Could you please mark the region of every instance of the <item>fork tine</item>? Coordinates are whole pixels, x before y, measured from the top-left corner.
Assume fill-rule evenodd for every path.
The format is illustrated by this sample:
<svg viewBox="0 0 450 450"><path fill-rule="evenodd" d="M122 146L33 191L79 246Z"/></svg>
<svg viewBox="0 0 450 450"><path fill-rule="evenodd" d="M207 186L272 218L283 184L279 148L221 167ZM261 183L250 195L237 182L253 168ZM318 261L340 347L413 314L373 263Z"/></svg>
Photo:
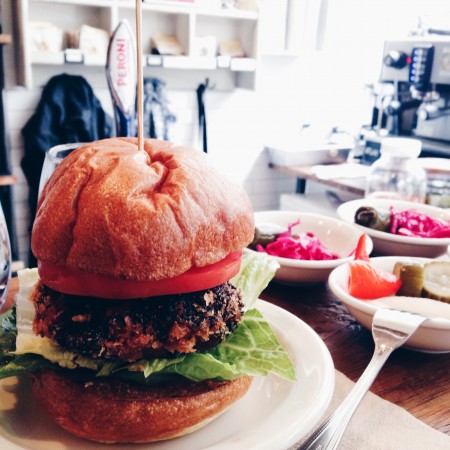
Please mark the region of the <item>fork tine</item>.
<svg viewBox="0 0 450 450"><path fill-rule="evenodd" d="M409 332L410 328L416 325L418 326L428 319L416 313L405 311L387 308L381 308L376 311L373 319L374 323L378 323L383 320L382 324L386 326L393 326L398 330L402 330L405 332Z"/></svg>
<svg viewBox="0 0 450 450"><path fill-rule="evenodd" d="M377 345L381 345L381 341L383 340L382 345L388 345L393 348L397 348L405 343L423 322L427 320L426 318L417 314L405 311L383 308L377 310L373 318L372 327L372 332L374 340Z"/></svg>

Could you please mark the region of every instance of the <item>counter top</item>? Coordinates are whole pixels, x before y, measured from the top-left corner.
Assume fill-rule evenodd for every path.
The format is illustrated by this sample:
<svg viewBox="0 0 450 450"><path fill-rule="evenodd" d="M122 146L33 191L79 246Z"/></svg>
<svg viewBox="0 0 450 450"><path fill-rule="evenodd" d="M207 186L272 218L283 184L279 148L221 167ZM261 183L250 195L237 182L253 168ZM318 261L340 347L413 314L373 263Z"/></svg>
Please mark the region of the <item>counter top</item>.
<svg viewBox="0 0 450 450"><path fill-rule="evenodd" d="M327 166L321 166L325 168L330 167L336 169L336 176L331 178L318 176L317 168L320 166L282 166L274 164L270 164L270 168L278 172L294 176L299 179L313 181L363 197L365 189L365 177L363 173L360 177L354 176L349 177L348 172L349 165L351 164L344 163ZM367 166L360 166L363 170L367 169ZM339 175L339 171L341 168L341 175Z"/></svg>

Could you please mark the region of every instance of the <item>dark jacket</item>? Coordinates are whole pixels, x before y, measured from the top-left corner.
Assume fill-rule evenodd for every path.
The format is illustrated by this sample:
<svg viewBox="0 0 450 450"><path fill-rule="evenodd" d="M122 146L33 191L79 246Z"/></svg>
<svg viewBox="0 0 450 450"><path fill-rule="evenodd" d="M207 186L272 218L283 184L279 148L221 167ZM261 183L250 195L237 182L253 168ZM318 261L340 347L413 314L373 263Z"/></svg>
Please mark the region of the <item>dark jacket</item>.
<svg viewBox="0 0 450 450"><path fill-rule="evenodd" d="M29 185L30 231L35 218L40 175L46 151L56 145L75 142L87 142L110 137L112 132L112 120L104 111L100 103L89 84L83 77L65 74L61 74L50 79L44 88L35 113L28 121L22 130L24 145L24 155L21 161L21 166ZM34 258L30 257L30 263L34 262Z"/></svg>

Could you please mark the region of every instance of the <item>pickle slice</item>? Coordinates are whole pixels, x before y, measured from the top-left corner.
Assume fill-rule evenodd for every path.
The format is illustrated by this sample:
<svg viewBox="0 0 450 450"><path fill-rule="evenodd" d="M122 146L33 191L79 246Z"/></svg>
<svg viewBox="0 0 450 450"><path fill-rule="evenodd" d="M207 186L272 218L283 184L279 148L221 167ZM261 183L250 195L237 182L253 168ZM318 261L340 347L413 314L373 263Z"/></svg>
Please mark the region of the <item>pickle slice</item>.
<svg viewBox="0 0 450 450"><path fill-rule="evenodd" d="M401 287L395 295L400 296L421 297L422 293L424 277L424 269L422 264L414 261L400 261L395 263L393 273L401 279L402 283Z"/></svg>
<svg viewBox="0 0 450 450"><path fill-rule="evenodd" d="M422 296L433 299L445 302L450 304L450 261L432 261L424 265L424 283Z"/></svg>

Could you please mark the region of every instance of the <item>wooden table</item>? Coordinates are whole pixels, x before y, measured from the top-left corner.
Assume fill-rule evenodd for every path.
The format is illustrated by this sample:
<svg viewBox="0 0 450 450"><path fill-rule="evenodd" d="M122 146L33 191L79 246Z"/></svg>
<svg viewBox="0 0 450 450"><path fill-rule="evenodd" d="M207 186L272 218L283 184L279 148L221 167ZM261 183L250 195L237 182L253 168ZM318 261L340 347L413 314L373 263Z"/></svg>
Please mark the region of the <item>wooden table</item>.
<svg viewBox="0 0 450 450"><path fill-rule="evenodd" d="M335 368L354 381L358 379L371 358L374 346L370 332L358 325L328 288L326 284L320 284L304 287L292 287L271 283L260 297L291 312L308 324L318 333L328 347L334 362ZM398 348L388 360L371 389L377 395L400 406L434 428L450 435L450 354L435 354L421 353ZM11 283L6 308L11 305L18 286L17 277Z"/></svg>

